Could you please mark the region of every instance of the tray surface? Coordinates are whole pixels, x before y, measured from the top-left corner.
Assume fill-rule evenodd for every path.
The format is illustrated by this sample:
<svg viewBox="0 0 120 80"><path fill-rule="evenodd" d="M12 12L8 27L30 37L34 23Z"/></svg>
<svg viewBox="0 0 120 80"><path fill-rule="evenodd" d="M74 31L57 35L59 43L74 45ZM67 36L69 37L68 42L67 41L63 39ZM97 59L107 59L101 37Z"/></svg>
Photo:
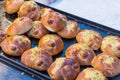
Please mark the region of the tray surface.
<svg viewBox="0 0 120 80"><path fill-rule="evenodd" d="M99 24L95 23L79 17L73 15L59 10L52 8L53 9L58 12L62 13L62 14L66 15L67 18L71 20L75 20L77 21L79 26L81 30L85 29L94 30L98 32L102 35L102 37L110 35L116 35L120 37L120 31L115 30ZM25 72L29 74L33 75L41 80L48 80L48 79L50 80L51 79L48 75L46 71L42 72L32 69L27 67L22 64L21 65L20 58L21 57L14 57L8 56L3 53L1 49L0 50L0 60L15 67L16 68ZM2 27L5 31L5 29L11 22L12 21L17 17L17 14L10 15L4 12L3 7L0 7L0 22L1 20L0 25L1 23L0 27ZM64 50L58 55L53 57L54 61L57 57L65 57L65 54L64 54L67 48L71 45L77 42L76 41L75 39L64 39L62 38L64 42ZM39 44L38 43L39 40L31 38L30 39L32 43L31 48L35 47ZM117 76L116 76L112 78L107 78L110 80L120 80L120 75L119 75ZM41 7L48 7L48 6L38 3ZM94 52L97 54L101 52L102 51L98 50ZM86 67L80 67L81 69L82 70L87 67L89 66L84 66ZM51 34L55 34L57 33L53 33ZM49 8L51 8L50 6ZM89 67L91 67L90 65Z"/></svg>

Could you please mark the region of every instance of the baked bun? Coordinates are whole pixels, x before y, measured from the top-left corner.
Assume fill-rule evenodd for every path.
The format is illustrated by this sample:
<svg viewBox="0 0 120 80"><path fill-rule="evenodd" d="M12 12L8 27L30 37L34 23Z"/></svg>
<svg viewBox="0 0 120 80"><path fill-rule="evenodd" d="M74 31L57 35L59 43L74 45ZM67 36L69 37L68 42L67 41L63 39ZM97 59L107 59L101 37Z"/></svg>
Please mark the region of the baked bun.
<svg viewBox="0 0 120 80"><path fill-rule="evenodd" d="M75 43L77 44L74 44L67 48L66 52L65 53L66 57L68 58L72 58L77 61L79 61L77 62L81 65L80 66L88 65L92 65L91 64L92 59L96 56L93 50L90 48L85 44L79 43Z"/></svg>
<svg viewBox="0 0 120 80"><path fill-rule="evenodd" d="M49 8L41 8L40 13L41 11L41 17L46 16L44 15L50 14L48 13L53 11L53 10Z"/></svg>
<svg viewBox="0 0 120 80"><path fill-rule="evenodd" d="M21 5L23 4L24 0L4 0L5 2L4 3L4 7L5 11L9 14L12 14L18 11Z"/></svg>
<svg viewBox="0 0 120 80"><path fill-rule="evenodd" d="M31 45L31 43L29 39L25 36L21 36L15 35L17 36L12 36L8 37L5 39L4 40L1 44L1 47L3 51L4 52L8 55L13 56L21 56L25 50L29 49Z"/></svg>
<svg viewBox="0 0 120 80"><path fill-rule="evenodd" d="M119 74L120 72L120 60L116 57L110 54L104 53L100 53L102 54L98 54L92 61L92 63L91 63L94 68L99 70L100 71L107 77L113 77Z"/></svg>
<svg viewBox="0 0 120 80"><path fill-rule="evenodd" d="M48 69L52 62L52 57L47 53L49 52L47 52L41 48L36 48L38 47L34 48L33 48L25 51L21 57L21 62L25 65L29 67L40 71L44 71Z"/></svg>
<svg viewBox="0 0 120 80"><path fill-rule="evenodd" d="M44 15L41 19L42 24L50 31L55 32L57 32L61 30L65 27L66 23L66 17L63 15L57 12L52 11L50 12L49 13L49 14Z"/></svg>
<svg viewBox="0 0 120 80"><path fill-rule="evenodd" d="M93 68L87 68L85 69L81 72L79 74L76 79L77 80L108 80L101 72Z"/></svg>
<svg viewBox="0 0 120 80"><path fill-rule="evenodd" d="M75 38L78 33L80 30L80 29L77 22L72 20L68 20L70 21L67 21L67 23L63 30L59 31L58 33L61 37L69 39L74 38Z"/></svg>
<svg viewBox="0 0 120 80"><path fill-rule="evenodd" d="M40 7L33 1L25 1L21 6L18 12L18 17L26 17L24 16L31 18L34 22L34 20L38 20L40 17Z"/></svg>
<svg viewBox="0 0 120 80"><path fill-rule="evenodd" d="M6 34L11 35L18 35L23 34L30 30L32 27L32 20L30 18L26 17L22 17L20 18L16 18L13 23L11 23L8 27L6 31Z"/></svg>
<svg viewBox="0 0 120 80"><path fill-rule="evenodd" d="M44 36L40 39L40 40L38 44L38 47L40 47L49 52L51 52L49 54L53 56L53 55L57 55L58 54L63 50L64 46L63 40L58 36L54 34L48 34Z"/></svg>
<svg viewBox="0 0 120 80"><path fill-rule="evenodd" d="M30 37L31 37L39 39L43 36L49 33L49 31L42 25L40 21L34 21L32 24L32 29L26 34Z"/></svg>
<svg viewBox="0 0 120 80"><path fill-rule="evenodd" d="M102 36L97 32L92 30L83 30L79 32L76 37L77 42L83 43L88 45L88 46L94 50L98 50L100 48L102 40Z"/></svg>
<svg viewBox="0 0 120 80"><path fill-rule="evenodd" d="M61 58L57 58L51 65L48 69L48 73L52 79L53 78L55 80L74 80L77 75L79 72L80 68L78 64L76 63L75 62L73 59L69 58L65 58L59 57Z"/></svg>
<svg viewBox="0 0 120 80"><path fill-rule="evenodd" d="M6 37L6 35L2 29L0 29L0 45L1 47L1 43Z"/></svg>
<svg viewBox="0 0 120 80"><path fill-rule="evenodd" d="M102 42L101 49L103 52L112 54L113 55L117 57L120 57L120 37L116 36L107 36L105 37L104 37Z"/></svg>

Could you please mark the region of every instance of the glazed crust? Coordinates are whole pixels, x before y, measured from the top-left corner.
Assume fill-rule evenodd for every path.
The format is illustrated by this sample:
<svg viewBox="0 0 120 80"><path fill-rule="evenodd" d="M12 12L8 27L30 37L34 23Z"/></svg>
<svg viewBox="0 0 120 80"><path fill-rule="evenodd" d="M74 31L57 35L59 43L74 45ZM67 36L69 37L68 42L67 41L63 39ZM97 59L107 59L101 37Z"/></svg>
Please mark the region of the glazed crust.
<svg viewBox="0 0 120 80"><path fill-rule="evenodd" d="M66 23L66 17L63 15L57 12L52 11L50 12L49 13L49 14L44 15L41 19L42 24L50 31L53 32L57 32L61 30L65 27Z"/></svg>
<svg viewBox="0 0 120 80"><path fill-rule="evenodd" d="M77 22L72 20L68 20L70 21L67 21L67 23L63 30L59 31L58 33L61 37L69 39L74 38L75 38L78 33L80 30L80 29Z"/></svg>
<svg viewBox="0 0 120 80"><path fill-rule="evenodd" d="M48 34L44 36L40 39L40 40L38 44L38 47L40 47L49 52L51 52L49 54L53 56L53 55L57 55L58 54L63 50L64 46L63 40L58 36L54 34Z"/></svg>
<svg viewBox="0 0 120 80"><path fill-rule="evenodd" d="M65 53L66 57L68 58L72 58L77 61L79 61L77 62L81 65L79 66L91 65L91 63L92 59L96 56L93 50L90 48L85 44L79 43L75 43L77 44L74 44L67 48L67 49Z"/></svg>
<svg viewBox="0 0 120 80"><path fill-rule="evenodd" d="M103 73L93 68L87 68L85 69L81 72L79 74L76 79L77 80L109 80L102 74Z"/></svg>
<svg viewBox="0 0 120 80"><path fill-rule="evenodd" d="M41 8L40 13L41 11L41 17L42 17L48 14L53 11L52 9L48 8Z"/></svg>
<svg viewBox="0 0 120 80"><path fill-rule="evenodd" d="M24 0L4 0L5 2L4 3L4 7L5 11L9 14L12 14L18 11L20 7L24 2Z"/></svg>
<svg viewBox="0 0 120 80"><path fill-rule="evenodd" d="M61 58L57 58L51 65L48 69L48 73L52 79L53 78L55 80L74 80L77 75L79 72L80 68L78 64L76 63L75 62L73 59L68 58L64 58L60 57Z"/></svg>
<svg viewBox="0 0 120 80"><path fill-rule="evenodd" d="M32 20L30 18L26 17L22 17L20 18L16 18L13 23L10 24L6 30L6 34L11 35L18 35L26 33L26 32L32 28Z"/></svg>
<svg viewBox="0 0 120 80"><path fill-rule="evenodd" d="M39 39L45 35L49 33L49 31L42 25L40 21L34 21L32 24L32 29L26 34L30 37L31 37Z"/></svg>
<svg viewBox="0 0 120 80"><path fill-rule="evenodd" d="M29 49L31 45L31 43L29 39L27 37L23 36L19 36L15 35L17 36L12 36L8 37L5 39L4 40L1 44L1 47L4 52L8 55L13 56L21 56L25 50Z"/></svg>
<svg viewBox="0 0 120 80"><path fill-rule="evenodd" d="M49 52L47 52L41 48L36 48L38 47L34 48L33 48L25 51L21 57L21 62L25 65L29 67L40 71L44 71L48 69L52 62L52 57L47 53Z"/></svg>
<svg viewBox="0 0 120 80"><path fill-rule="evenodd" d="M83 30L79 32L76 37L77 42L84 43L88 45L88 46L94 50L98 50L100 48L102 40L102 36L97 32L92 30Z"/></svg>
<svg viewBox="0 0 120 80"><path fill-rule="evenodd" d="M98 54L92 61L92 63L91 63L94 68L100 71L107 77L113 77L119 74L120 72L120 60L116 57L110 54L104 53L100 53L102 54Z"/></svg>
<svg viewBox="0 0 120 80"><path fill-rule="evenodd" d="M6 37L6 35L2 29L0 29L0 47L2 42Z"/></svg>
<svg viewBox="0 0 120 80"><path fill-rule="evenodd" d="M40 7L33 1L25 1L21 6L18 12L18 17L28 17L32 19L34 22L34 20L38 20L40 17Z"/></svg>
<svg viewBox="0 0 120 80"><path fill-rule="evenodd" d="M112 54L113 55L117 57L120 57L120 37L116 36L107 36L105 37L104 37L102 42L101 49L103 52Z"/></svg>

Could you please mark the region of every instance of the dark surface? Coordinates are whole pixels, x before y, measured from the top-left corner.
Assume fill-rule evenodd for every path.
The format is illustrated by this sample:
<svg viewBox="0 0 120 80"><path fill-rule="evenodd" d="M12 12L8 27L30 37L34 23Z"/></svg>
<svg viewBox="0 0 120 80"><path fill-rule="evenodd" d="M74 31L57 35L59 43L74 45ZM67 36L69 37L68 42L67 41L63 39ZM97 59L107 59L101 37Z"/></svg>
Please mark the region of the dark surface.
<svg viewBox="0 0 120 80"><path fill-rule="evenodd" d="M16 77L15 78L17 79L13 79L14 80L36 80L38 78L41 80L45 80L52 79L48 76L47 72L43 72L37 71L33 69L31 69L25 66L20 63L20 57L11 57L6 55L1 51L0 57L0 61L4 63L0 63L0 70L2 70L4 71L0 71L0 76L3 76L1 77L0 78L0 80L12 80L12 78L12 75L16 75ZM120 36L120 31L114 30L105 26L95 23L79 17L72 15L68 13L67 13L54 9L55 10L67 16L68 19L76 20L78 22L79 26L82 29L80 30L86 29L90 29L94 30L98 32L102 35L102 37L109 35L115 35ZM57 57L62 57L60 56L64 57L66 55L64 54L66 49L71 45L77 42L76 41L75 39L63 39L64 43L65 46L63 51L58 55L53 57L54 60ZM15 15L16 17L16 14L10 15L7 14L3 12L3 18L8 21L13 21L14 17ZM36 47L38 43L38 40L34 39L31 39L32 43L31 47ZM117 76L112 78L107 78L110 80L120 80L120 75ZM24 72L30 74L30 76L26 74L25 75L21 75L21 72ZM48 6L41 4L38 5L45 7L49 7ZM100 50L99 50L94 52L97 54L101 52ZM81 72L84 68L88 67L88 66L84 67L81 67ZM34 77L37 77L33 79L31 76L32 75L34 75ZM11 78L6 79L7 77L11 77ZM7 27L5 26L5 24L3 28ZM7 69L6 71L3 70ZM3 22L4 24L4 19ZM10 67L15 67L13 68ZM90 65L89 67L91 67Z"/></svg>

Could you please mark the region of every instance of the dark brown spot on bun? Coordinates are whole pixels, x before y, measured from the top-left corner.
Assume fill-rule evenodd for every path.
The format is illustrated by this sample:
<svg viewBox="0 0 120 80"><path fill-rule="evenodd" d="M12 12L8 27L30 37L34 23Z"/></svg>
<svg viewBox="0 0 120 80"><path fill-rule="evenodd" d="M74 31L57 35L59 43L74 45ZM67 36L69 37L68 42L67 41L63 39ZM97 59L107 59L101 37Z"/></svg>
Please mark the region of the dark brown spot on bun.
<svg viewBox="0 0 120 80"><path fill-rule="evenodd" d="M45 62L41 61L40 61L38 65L39 66L40 66Z"/></svg>
<svg viewBox="0 0 120 80"><path fill-rule="evenodd" d="M51 24L55 21L51 19L50 19L49 18L47 22L50 24Z"/></svg>
<svg viewBox="0 0 120 80"><path fill-rule="evenodd" d="M12 49L14 51L18 48L16 46L12 46L11 50Z"/></svg>
<svg viewBox="0 0 120 80"><path fill-rule="evenodd" d="M81 54L80 55L84 58L88 57L88 53L86 52L81 52Z"/></svg>
<svg viewBox="0 0 120 80"><path fill-rule="evenodd" d="M55 47L55 43L53 42L52 42L49 44L53 47Z"/></svg>

